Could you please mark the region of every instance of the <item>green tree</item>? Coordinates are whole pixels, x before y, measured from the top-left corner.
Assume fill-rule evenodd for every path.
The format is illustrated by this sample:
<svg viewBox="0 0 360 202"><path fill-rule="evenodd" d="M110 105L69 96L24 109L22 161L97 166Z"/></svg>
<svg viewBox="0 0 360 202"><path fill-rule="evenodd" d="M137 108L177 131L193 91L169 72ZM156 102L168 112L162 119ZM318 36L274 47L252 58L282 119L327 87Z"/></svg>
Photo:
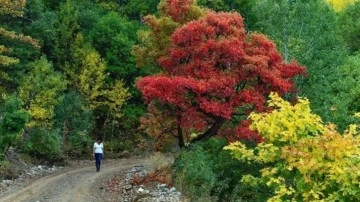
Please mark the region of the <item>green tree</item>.
<svg viewBox="0 0 360 202"><path fill-rule="evenodd" d="M86 36L88 36L90 32L96 25L101 18L108 13L114 11L109 11L94 1L81 0L76 3L76 5L81 12L78 13L78 23L80 27L81 32Z"/></svg>
<svg viewBox="0 0 360 202"><path fill-rule="evenodd" d="M94 0L95 3L106 10L111 11L115 11L119 10L119 3L123 0Z"/></svg>
<svg viewBox="0 0 360 202"><path fill-rule="evenodd" d="M134 85L136 77L146 75L146 68L139 68L135 66L135 57L131 54L132 48L137 42L136 31L141 28L138 22L129 21L127 18L119 16L116 12L110 12L109 13L101 17L90 32L89 36L95 49L99 52L101 56L107 62L106 70L109 74L108 80L113 81L117 79L121 79L124 81L125 87L129 89L129 93L132 95L128 102L124 105L124 117L120 122L123 128L131 134L134 134L139 125L139 118L143 113L145 108L143 105L140 94Z"/></svg>
<svg viewBox="0 0 360 202"><path fill-rule="evenodd" d="M136 33L140 26L136 23L132 22L125 18L120 16L114 12L109 12L109 13L101 17L90 32L90 38L94 47L99 53L104 60L106 60L107 66L107 70L110 74L110 78L115 79L123 79L129 86L133 84L135 78L138 77L142 70L135 67L135 62L134 58L131 54L132 47L134 46L137 41Z"/></svg>
<svg viewBox="0 0 360 202"><path fill-rule="evenodd" d="M122 80L118 79L107 82L109 73L106 72L106 65L105 63L97 51L92 47L90 43L85 42L83 37L80 33L76 39L76 40L71 49L74 63L67 68L67 74L70 79L72 88L76 89L89 104L91 109L94 110L97 118L96 130L100 131L109 117L114 118L119 118L123 116L122 109L123 106L130 95Z"/></svg>
<svg viewBox="0 0 360 202"><path fill-rule="evenodd" d="M12 95L3 95L3 99L4 103L1 103L0 108L0 156L2 156L5 151L11 146L12 146L17 139L20 139L21 132L22 132L29 117L27 111L22 108L22 102L19 97Z"/></svg>
<svg viewBox="0 0 360 202"><path fill-rule="evenodd" d="M339 101L337 96L333 92L333 83L339 79L339 67L343 61L347 54L345 44L342 39L337 17L336 13L322 0L306 1L307 0L293 1L283 0L279 1L271 0L265 0L263 1L257 1L253 10L256 14L258 21L255 27L260 31L266 34L275 41L286 62L293 58L297 59L299 63L305 65L307 69L307 77L298 78L296 83L300 90L300 94L308 98L311 102L312 109L326 121L337 123L340 128L344 129L347 125L334 119L330 112L333 105ZM342 120L346 119L345 116Z"/></svg>
<svg viewBox="0 0 360 202"><path fill-rule="evenodd" d="M30 37L18 32L8 30L4 24L11 24L14 19L21 18L23 14L23 10L25 6L25 1L21 0L12 1L6 0L1 0L0 3L0 93L5 92L9 88L13 88L10 90L14 91L13 82L17 79L13 77L20 70L13 65L20 63L20 59L18 57L19 53L15 50L19 47L23 46L23 44L28 44L34 47L34 48L38 48L38 41ZM29 54L29 52L26 53Z"/></svg>
<svg viewBox="0 0 360 202"><path fill-rule="evenodd" d="M360 107L359 103L360 99L360 87L359 83L360 77L360 54L356 55L350 56L344 59L344 63L339 68L340 72L339 79L332 84L333 89L333 93L337 96L338 100L334 104L329 113L333 118L334 120L338 120L338 122L344 123L348 125L356 121L352 115L360 111Z"/></svg>
<svg viewBox="0 0 360 202"><path fill-rule="evenodd" d="M47 9L52 10L58 10L60 8L62 4L63 4L68 0L59 0L53 1L55 0L50 0L48 1L44 1L44 3Z"/></svg>
<svg viewBox="0 0 360 202"><path fill-rule="evenodd" d="M219 12L222 11L234 11L238 12L242 15L244 19L244 23L247 30L251 30L252 26L256 21L256 17L251 11L256 1L250 0L197 0L197 4L201 6L204 6L211 9Z"/></svg>
<svg viewBox="0 0 360 202"><path fill-rule="evenodd" d="M72 62L72 56L70 50L76 39L77 34L81 31L78 23L78 9L75 5L74 0L66 0L66 2L60 5L60 9L58 12L58 22L55 24L57 36L57 40L54 43L54 48L51 53L52 55L52 60L57 68L63 69L66 73L67 69Z"/></svg>
<svg viewBox="0 0 360 202"><path fill-rule="evenodd" d="M359 19L360 1L356 1L353 5L347 6L343 11L339 13L340 17L340 22L341 26L342 34L343 35L347 45L349 46L351 53L360 52L360 40L359 42L360 34L360 23Z"/></svg>
<svg viewBox="0 0 360 202"><path fill-rule="evenodd" d="M94 126L94 118L93 111L86 107L88 105L83 99L77 92L72 91L65 94L63 98L60 103L56 106L55 110L54 123L54 128L58 128L60 131L61 137L65 151L77 154L82 154L88 151L89 145L92 141L91 132Z"/></svg>
<svg viewBox="0 0 360 202"><path fill-rule="evenodd" d="M122 13L129 17L129 18L134 20L141 21L143 17L149 14L155 14L157 11L157 5L159 4L160 0L149 0L145 1L141 0L121 0L119 1L120 5L120 9Z"/></svg>
<svg viewBox="0 0 360 202"><path fill-rule="evenodd" d="M32 36L33 36L39 40L40 47L41 53L46 55L48 60L55 61L59 60L55 50L59 50L58 46L60 42L57 42L61 39L58 33L59 28L59 21L57 11L53 11L48 9L44 4L46 4L41 0L31 0L31 3L27 5L27 9L26 16L31 22L28 27L28 32L31 32ZM55 66L56 70L58 68Z"/></svg>

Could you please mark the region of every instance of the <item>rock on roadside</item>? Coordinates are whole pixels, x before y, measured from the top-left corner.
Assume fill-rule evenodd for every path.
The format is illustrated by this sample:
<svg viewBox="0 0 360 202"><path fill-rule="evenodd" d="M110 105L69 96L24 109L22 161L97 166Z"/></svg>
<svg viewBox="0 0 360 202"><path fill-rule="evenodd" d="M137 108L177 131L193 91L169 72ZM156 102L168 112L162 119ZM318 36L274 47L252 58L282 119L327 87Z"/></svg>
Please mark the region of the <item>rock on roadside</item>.
<svg viewBox="0 0 360 202"><path fill-rule="evenodd" d="M105 183L104 187L107 187L102 192L103 197L110 196L108 201L136 202L181 202L181 193L177 191L175 187L169 187L165 184L139 185L135 185L133 182L133 177L143 178L147 175L150 170L148 167L141 165L139 166L135 166L129 169L122 172L118 173L114 176L110 177Z"/></svg>
<svg viewBox="0 0 360 202"><path fill-rule="evenodd" d="M33 166L24 171L20 176L15 179L4 179L0 181L0 193L4 192L8 188L15 185L19 185L25 182L30 179L48 174L61 170L64 167L62 166L54 166L56 165L51 166L41 165L36 165L38 166Z"/></svg>

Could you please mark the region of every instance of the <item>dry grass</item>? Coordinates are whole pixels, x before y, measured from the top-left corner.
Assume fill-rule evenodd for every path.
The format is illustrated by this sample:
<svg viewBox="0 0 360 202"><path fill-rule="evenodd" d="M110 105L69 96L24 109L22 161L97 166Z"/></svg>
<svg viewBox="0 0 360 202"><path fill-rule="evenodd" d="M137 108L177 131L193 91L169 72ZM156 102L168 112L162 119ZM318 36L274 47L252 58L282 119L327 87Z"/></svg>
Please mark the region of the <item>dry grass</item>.
<svg viewBox="0 0 360 202"><path fill-rule="evenodd" d="M149 165L155 170L160 170L169 167L173 164L174 160L174 157L170 156L160 152L155 152L146 160L148 165Z"/></svg>
<svg viewBox="0 0 360 202"><path fill-rule="evenodd" d="M155 152L146 160L147 164L151 166L152 170L145 178L142 178L138 176L134 176L133 179L134 184L147 184L156 182L157 183L161 183L169 185L167 186L172 186L173 184L172 174L173 174L171 167L174 161L174 157L165 154L160 152Z"/></svg>

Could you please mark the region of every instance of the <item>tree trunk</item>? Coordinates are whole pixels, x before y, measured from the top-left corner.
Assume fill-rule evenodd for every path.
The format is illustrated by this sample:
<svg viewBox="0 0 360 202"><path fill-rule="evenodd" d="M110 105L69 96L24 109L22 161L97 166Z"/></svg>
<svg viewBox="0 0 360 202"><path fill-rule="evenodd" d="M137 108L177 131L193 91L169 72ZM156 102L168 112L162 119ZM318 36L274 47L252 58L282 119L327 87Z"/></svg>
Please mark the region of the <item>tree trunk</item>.
<svg viewBox="0 0 360 202"><path fill-rule="evenodd" d="M226 119L220 118L216 118L214 123L213 124L207 131L202 134L199 135L195 138L191 140L191 144L192 143L200 141L207 140L213 136L215 136L222 125L224 124L225 120Z"/></svg>
<svg viewBox="0 0 360 202"><path fill-rule="evenodd" d="M103 131L103 127L104 127L106 121L106 117L105 117L102 115L98 115L96 119L94 120L96 121L95 124L96 127L93 132L93 136L95 139L99 137L100 137L104 140L105 137L103 137L101 136L105 135L100 132Z"/></svg>
<svg viewBox="0 0 360 202"><path fill-rule="evenodd" d="M183 148L185 145L184 136L183 138L182 127L181 129L180 125L177 126L177 130L178 138L177 136L178 140L178 144L180 148Z"/></svg>

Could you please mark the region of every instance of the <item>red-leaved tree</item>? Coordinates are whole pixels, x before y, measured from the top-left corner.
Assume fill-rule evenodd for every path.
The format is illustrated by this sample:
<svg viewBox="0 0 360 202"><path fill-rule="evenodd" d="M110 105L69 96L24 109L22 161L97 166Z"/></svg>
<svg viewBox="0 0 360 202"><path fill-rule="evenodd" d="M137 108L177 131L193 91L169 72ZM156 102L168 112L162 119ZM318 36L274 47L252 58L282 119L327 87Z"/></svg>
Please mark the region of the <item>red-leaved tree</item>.
<svg viewBox="0 0 360 202"><path fill-rule="evenodd" d="M250 140L261 141L261 137L247 129L249 124L244 120L251 111L263 111L267 110L265 105L267 96L270 92L277 92L282 95L296 91L293 81L293 77L305 73L305 69L294 62L286 64L273 43L266 36L257 33L246 34L242 17L237 13L221 13L209 12L198 20L189 22L174 32L171 37L171 41L165 56L161 56L158 61L163 70L161 74L143 77L137 83L137 87L142 93L144 99L149 105L149 114L151 118L146 120L151 124L157 123L162 127L163 131L157 131L157 139L166 138L166 135L172 135L178 138L180 147L184 146L184 142L192 142L207 139L215 135L224 135L231 139L241 138Z"/></svg>

